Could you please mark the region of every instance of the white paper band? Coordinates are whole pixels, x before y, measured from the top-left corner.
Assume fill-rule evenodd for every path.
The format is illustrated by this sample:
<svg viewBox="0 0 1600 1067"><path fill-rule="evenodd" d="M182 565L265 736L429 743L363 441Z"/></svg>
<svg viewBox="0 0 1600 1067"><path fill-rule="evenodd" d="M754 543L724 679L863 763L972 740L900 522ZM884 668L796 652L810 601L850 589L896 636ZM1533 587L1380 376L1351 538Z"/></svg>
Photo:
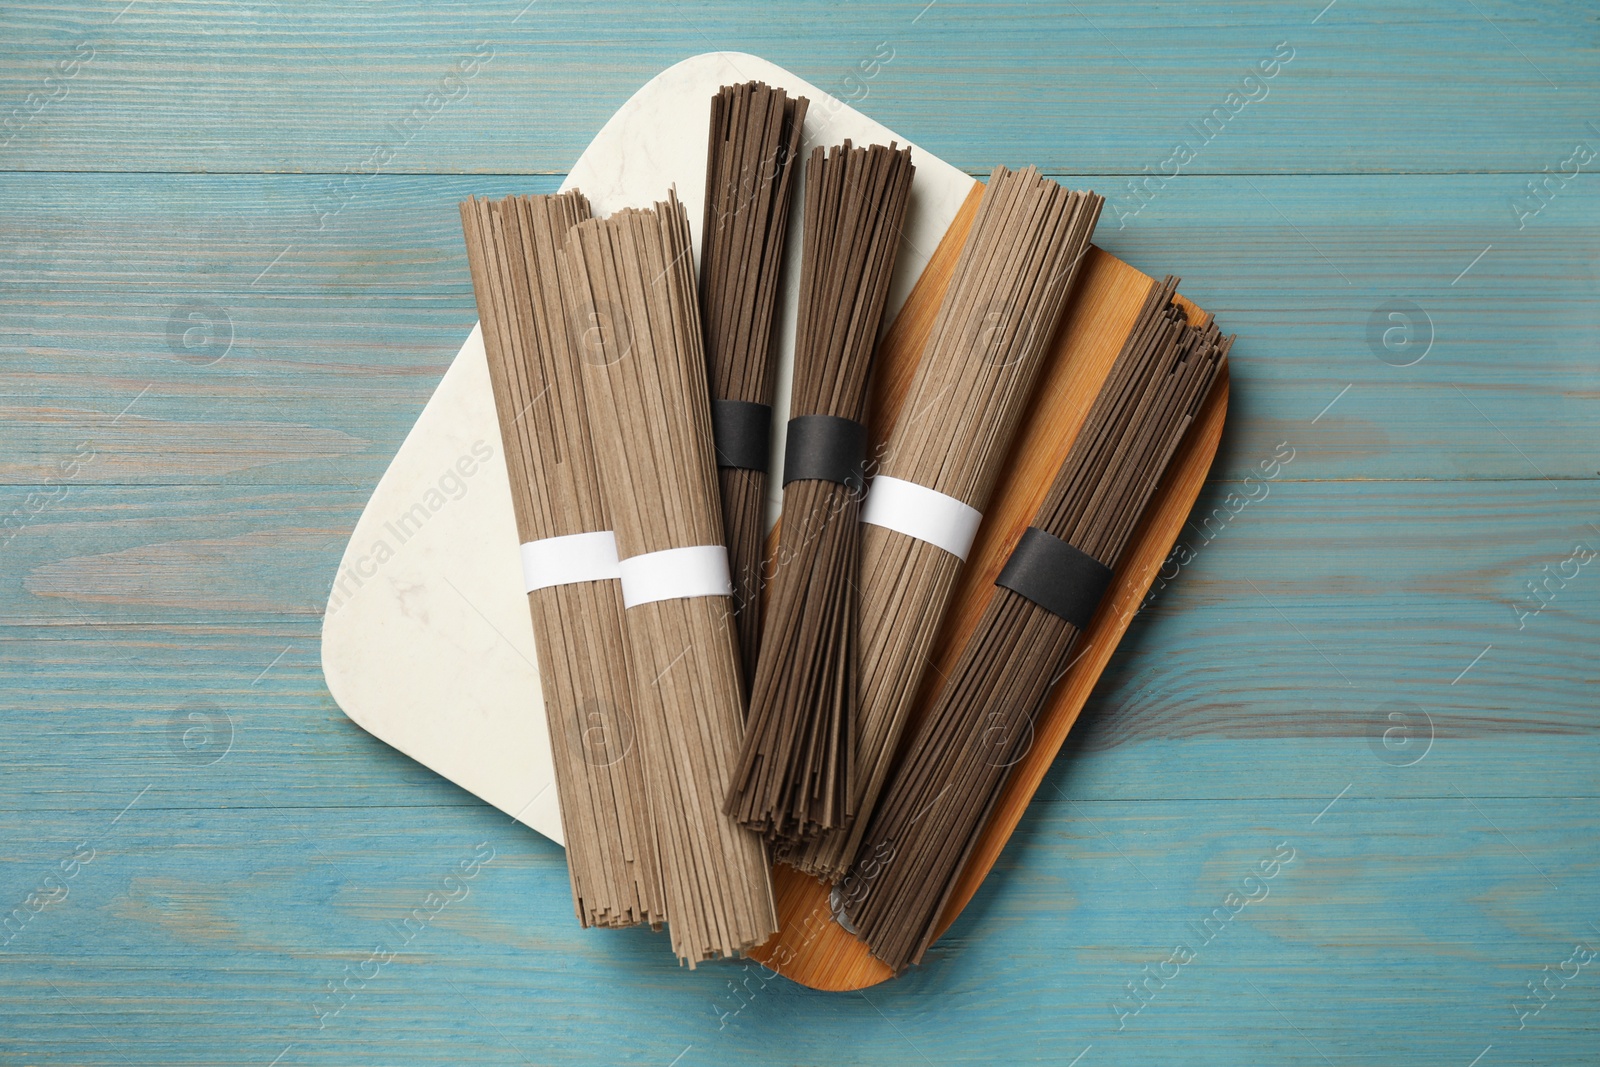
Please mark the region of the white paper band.
<svg viewBox="0 0 1600 1067"><path fill-rule="evenodd" d="M727 549L721 545L688 547L641 554L620 561L623 599L626 608L668 599L731 595L733 591Z"/></svg>
<svg viewBox="0 0 1600 1067"><path fill-rule="evenodd" d="M862 510L861 521L896 531L937 546L965 561L982 518L981 513L953 497L915 483L879 474L872 482Z"/></svg>
<svg viewBox="0 0 1600 1067"><path fill-rule="evenodd" d="M621 578L614 534L611 530L554 537L521 544L520 549L526 592L540 589L584 582Z"/></svg>

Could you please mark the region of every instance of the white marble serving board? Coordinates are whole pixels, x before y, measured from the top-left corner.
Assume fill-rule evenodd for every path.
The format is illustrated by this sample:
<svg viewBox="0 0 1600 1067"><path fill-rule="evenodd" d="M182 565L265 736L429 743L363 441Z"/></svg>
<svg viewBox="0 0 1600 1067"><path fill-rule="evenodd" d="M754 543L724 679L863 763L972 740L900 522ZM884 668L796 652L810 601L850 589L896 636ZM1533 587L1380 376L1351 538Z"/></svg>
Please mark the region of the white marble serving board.
<svg viewBox="0 0 1600 1067"><path fill-rule="evenodd" d="M344 713L363 729L559 844L562 830L512 506L481 333L474 327L364 508L341 561L323 623L322 662L328 688ZM598 215L662 200L672 184L688 210L698 258L711 97L721 85L758 79L810 100L803 146L908 142L810 83L756 56L721 51L688 58L651 79L610 119L578 160L561 188L582 188ZM885 321L893 318L974 184L973 178L912 145L916 172ZM773 471L781 470L799 276L801 188L797 181L776 334L778 368L773 427ZM773 477L768 523L776 519L780 495Z"/></svg>

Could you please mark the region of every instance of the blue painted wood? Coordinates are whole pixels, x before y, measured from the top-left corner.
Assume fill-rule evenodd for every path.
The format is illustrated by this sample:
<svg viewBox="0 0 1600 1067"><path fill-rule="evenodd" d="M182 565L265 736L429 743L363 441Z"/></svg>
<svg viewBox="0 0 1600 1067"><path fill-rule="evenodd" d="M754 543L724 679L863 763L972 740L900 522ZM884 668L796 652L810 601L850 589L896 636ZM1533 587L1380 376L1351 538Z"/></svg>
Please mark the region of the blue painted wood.
<svg viewBox="0 0 1600 1067"><path fill-rule="evenodd" d="M1579 142L1596 148L1597 15L1588 5L1104 3L802 4L774 13L731 2L593 8L552 3L261 5L14 3L0 21L0 735L0 1060L21 1063L1113 1063L1501 1064L1593 1061L1600 973L1573 945L1600 948L1600 683L1593 655L1600 615L1600 550L1595 173L1555 179ZM560 851L358 731L332 705L317 665L318 612L355 515L474 318L453 206L463 195L549 190L608 114L651 74L686 54L743 47L797 70L971 172L1029 161L1111 197L1098 242L1146 271L1182 273L1185 290L1238 333L1231 426L1177 562L1130 633L992 878L921 970L860 995L821 995L739 966L676 969L659 935L575 929ZM1295 53L1171 181L1144 178L1281 41ZM478 41L492 49L437 118L395 129ZM1434 335L1425 359L1381 342L1392 301ZM395 158L372 180L345 173L387 144ZM856 64L882 41L895 56L868 78ZM1228 893L1266 895L1226 919Z"/></svg>
<svg viewBox="0 0 1600 1067"><path fill-rule="evenodd" d="M551 190L551 178L384 177L319 232L313 207L327 179L307 178L0 174L0 194L18 206L0 221L0 354L27 361L5 398L9 418L0 426L0 481L29 485L90 436L104 442L104 460L81 471L83 481L190 484L218 481L373 486L475 317L454 205L467 194ZM1518 232L1506 203L1520 180L1503 175L1258 177L1182 179L1120 228L1108 217L1098 242L1143 270L1184 276L1186 291L1236 332L1234 419L1216 473L1238 480L1287 439L1299 452L1286 477L1488 478L1591 477L1600 467L1600 437L1584 432L1600 377L1591 342L1600 320L1588 258L1600 235L1600 177L1588 173ZM1416 305L1417 345L1435 335L1425 359L1403 368L1378 359L1367 335L1375 315L1396 299ZM1074 175L1074 182L1110 189L1109 175ZM151 390L112 427L111 423L148 384Z"/></svg>
<svg viewBox="0 0 1600 1067"><path fill-rule="evenodd" d="M1369 0L1341 0L1318 18L1322 4L1210 3L1192 12L1156 2L1008 0L985 2L795 3L775 17L766 7L725 0L687 4L624 3L600 12L585 4L492 0L467 7L424 3L226 4L164 2L104 0L70 7L26 0L10 6L0 98L61 91L8 145L9 156L26 169L342 172L362 165L377 147L393 148L393 170L561 174L644 76L697 52L731 49L762 55L843 98L849 97L957 166L986 172L996 160L1101 173L1157 172L1178 138L1236 91L1243 102L1185 169L1192 173L1539 171L1584 135L1600 73L1594 62L1595 12L1584 3L1462 5L1442 0L1396 8ZM54 63L81 56L76 74L44 89ZM1243 79L1280 56L1292 56L1259 88ZM431 91L442 94L439 111L417 113ZM472 72L457 84L443 82L460 61Z"/></svg>

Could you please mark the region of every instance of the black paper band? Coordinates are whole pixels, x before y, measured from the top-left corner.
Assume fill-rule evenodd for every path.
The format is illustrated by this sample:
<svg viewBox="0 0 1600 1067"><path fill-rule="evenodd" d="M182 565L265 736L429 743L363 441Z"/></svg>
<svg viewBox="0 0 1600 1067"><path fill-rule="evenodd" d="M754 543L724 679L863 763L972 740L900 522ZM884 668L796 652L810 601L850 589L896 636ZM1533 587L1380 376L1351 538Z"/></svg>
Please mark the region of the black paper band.
<svg viewBox="0 0 1600 1067"><path fill-rule="evenodd" d="M712 398L711 405L713 440L719 467L766 471L768 467L771 420L771 407L760 403Z"/></svg>
<svg viewBox="0 0 1600 1067"><path fill-rule="evenodd" d="M1114 576L1111 569L1067 542L1037 527L1029 527L1025 531L994 584L1015 592L1081 630L1085 630Z"/></svg>
<svg viewBox="0 0 1600 1067"><path fill-rule="evenodd" d="M822 480L836 482L858 491L864 487L867 437L866 426L844 417L824 415L806 415L790 419L788 423L783 478L784 485L800 480Z"/></svg>

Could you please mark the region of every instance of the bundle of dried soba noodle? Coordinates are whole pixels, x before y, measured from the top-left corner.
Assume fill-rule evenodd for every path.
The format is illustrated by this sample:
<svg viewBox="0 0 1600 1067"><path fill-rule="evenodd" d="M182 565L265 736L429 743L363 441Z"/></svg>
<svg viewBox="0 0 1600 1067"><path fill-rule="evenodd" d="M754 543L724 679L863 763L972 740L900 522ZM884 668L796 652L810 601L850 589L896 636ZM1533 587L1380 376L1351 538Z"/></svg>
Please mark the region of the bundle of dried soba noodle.
<svg viewBox="0 0 1600 1067"><path fill-rule="evenodd" d="M807 165L794 379L785 453L784 504L768 619L764 627L745 742L729 795L730 810L745 825L789 844L842 825L850 807L858 670L856 581L859 567L860 507L868 438L864 421L871 359L887 295L914 171L909 150L877 145L854 149L848 141L829 150L815 148Z"/></svg>
<svg viewBox="0 0 1600 1067"><path fill-rule="evenodd" d="M806 98L788 98L784 90L753 82L722 87L711 102L704 221L701 237L700 294L724 530L729 552L746 689L754 675L761 621L765 503L773 384L770 343Z"/></svg>
<svg viewBox="0 0 1600 1067"><path fill-rule="evenodd" d="M614 525L622 575L626 641L650 803L655 820L674 951L688 963L739 953L768 939L778 929L768 864L761 839L723 813L727 784L742 739L744 704L714 461L706 371L687 218L682 204L671 195L652 210L629 209L575 226L566 237L562 278L579 334L586 405L601 471L600 488Z"/></svg>
<svg viewBox="0 0 1600 1067"><path fill-rule="evenodd" d="M785 859L805 871L833 880L845 872L890 769L906 718L917 697L932 644L956 579L1021 416L1099 214L1103 199L1090 192L1070 192L1029 168L1015 172L999 166L992 173L896 424L864 507L861 578L862 680L857 794L852 826L826 833Z"/></svg>
<svg viewBox="0 0 1600 1067"><path fill-rule="evenodd" d="M584 926L623 926L666 921L667 913L640 753L632 741L633 712L624 664L623 605L611 524L601 494L581 388L579 364L562 304L555 260L566 230L591 214L587 199L575 191L553 196L512 197L495 203L471 198L461 204L461 216L511 486L537 649L575 909Z"/></svg>
<svg viewBox="0 0 1600 1067"><path fill-rule="evenodd" d="M936 934L941 914L1003 786L1033 738L1032 722L1057 677L1066 670L1076 638L1088 625L1155 489L1226 358L1233 338L1221 338L1215 325L1193 326L1173 299L1176 278L1152 286L1139 317L1042 504L1003 569L979 622L917 730L865 834L856 869L873 877L847 877L850 918L875 955L897 971L920 960Z"/></svg>

